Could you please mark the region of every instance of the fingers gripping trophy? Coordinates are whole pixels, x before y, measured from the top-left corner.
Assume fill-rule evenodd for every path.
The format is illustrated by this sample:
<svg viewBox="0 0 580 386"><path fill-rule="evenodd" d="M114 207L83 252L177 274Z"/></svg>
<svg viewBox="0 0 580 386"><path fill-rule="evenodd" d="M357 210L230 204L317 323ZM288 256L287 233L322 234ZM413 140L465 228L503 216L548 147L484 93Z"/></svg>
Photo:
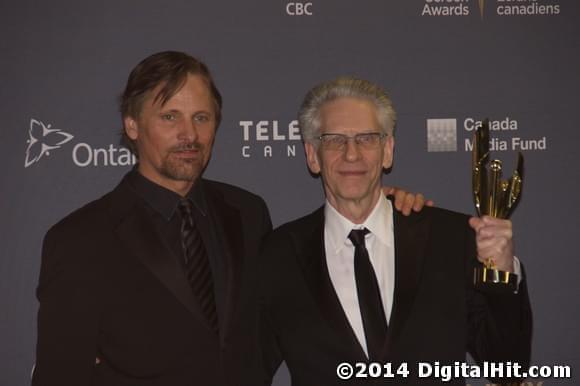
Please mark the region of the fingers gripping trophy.
<svg viewBox="0 0 580 386"><path fill-rule="evenodd" d="M518 152L517 165L511 177L507 180L502 180L502 161L495 159L490 161L489 121L487 118L474 133L472 167L472 187L475 206L479 216L487 215L508 220L515 207L521 195L523 178L523 154ZM515 291L517 287L517 276L509 272L498 270L495 265L493 256L489 256L484 263L474 269L474 284L477 289L495 292Z"/></svg>

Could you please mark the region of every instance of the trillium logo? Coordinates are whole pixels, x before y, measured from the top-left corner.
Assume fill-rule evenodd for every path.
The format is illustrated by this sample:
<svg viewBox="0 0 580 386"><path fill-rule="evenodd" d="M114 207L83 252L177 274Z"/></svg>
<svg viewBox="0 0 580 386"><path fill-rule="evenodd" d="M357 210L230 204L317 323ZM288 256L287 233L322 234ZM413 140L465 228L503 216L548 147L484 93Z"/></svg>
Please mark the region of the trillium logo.
<svg viewBox="0 0 580 386"><path fill-rule="evenodd" d="M111 143L104 147L97 147L85 142L78 142L72 147L71 154L71 160L76 166L81 167L120 166L128 166L135 165L137 161L136 156L127 148L123 146L119 146ZM38 162L45 156L49 156L52 151L60 148L74 138L72 134L56 129L52 129L50 124L45 124L41 121L33 118L30 121L27 144L24 166L26 168Z"/></svg>
<svg viewBox="0 0 580 386"><path fill-rule="evenodd" d="M30 138L27 141L28 145L26 151L25 162L24 166L28 167L37 162L44 156L49 156L51 151L59 148L66 143L73 139L74 136L59 129L52 129L50 124L46 125L41 121L32 118L30 121L30 125L28 133Z"/></svg>

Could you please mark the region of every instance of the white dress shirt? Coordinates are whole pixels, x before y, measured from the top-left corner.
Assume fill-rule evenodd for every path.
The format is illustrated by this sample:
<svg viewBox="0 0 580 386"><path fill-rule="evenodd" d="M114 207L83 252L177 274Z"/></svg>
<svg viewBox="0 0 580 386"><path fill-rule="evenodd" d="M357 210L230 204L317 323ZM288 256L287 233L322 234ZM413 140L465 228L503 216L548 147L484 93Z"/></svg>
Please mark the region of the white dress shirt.
<svg viewBox="0 0 580 386"><path fill-rule="evenodd" d="M395 262L394 257L393 205L386 199L384 195L380 195L378 202L364 223L360 224L355 224L343 216L327 201L325 205L325 222L324 235L326 258L330 278L346 316L363 350L368 354L356 286L354 267L354 247L348 236L352 229L360 229L367 228L370 232L365 237L365 242L371 263L374 269L380 291L386 318L389 322L393 303Z"/></svg>
<svg viewBox="0 0 580 386"><path fill-rule="evenodd" d="M365 242L371 263L376 274L386 318L389 322L392 309L395 281L395 253L393 219L393 210L391 202L381 195L375 207L364 223L360 224L355 224L342 215L327 201L325 205L325 222L324 235L326 260L330 278L341 305L354 332L364 351L368 356L366 341L358 299L354 270L354 247L348 236L351 230L367 228L370 232L365 237ZM518 278L518 287L521 280L521 272L520 261L514 255L514 272Z"/></svg>

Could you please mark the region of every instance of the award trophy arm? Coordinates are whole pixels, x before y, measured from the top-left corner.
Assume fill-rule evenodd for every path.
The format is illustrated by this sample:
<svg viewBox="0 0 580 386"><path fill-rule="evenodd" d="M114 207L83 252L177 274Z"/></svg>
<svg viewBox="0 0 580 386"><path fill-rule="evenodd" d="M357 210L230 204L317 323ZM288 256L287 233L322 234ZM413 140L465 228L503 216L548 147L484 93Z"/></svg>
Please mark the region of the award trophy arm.
<svg viewBox="0 0 580 386"><path fill-rule="evenodd" d="M523 173L523 155L519 153L516 169L509 180L502 180L502 164L500 160L490 160L489 137L489 120L486 119L474 134L474 139L472 159L472 188L475 207L479 216L488 216L499 219L508 219L520 198ZM496 266L493 252L488 256L483 256L484 260L483 264L474 269L474 285L479 289L495 292L517 291L517 276L507 270L501 270ZM478 249L485 251L494 251L493 244L502 238L493 238L488 244L483 235L479 235ZM493 226L493 220L487 220L483 217L481 222L475 221L471 222L476 232L486 225ZM508 250L511 250L511 223L509 227ZM496 226L501 226L501 222L496 222ZM499 249L498 253L503 253L504 249Z"/></svg>

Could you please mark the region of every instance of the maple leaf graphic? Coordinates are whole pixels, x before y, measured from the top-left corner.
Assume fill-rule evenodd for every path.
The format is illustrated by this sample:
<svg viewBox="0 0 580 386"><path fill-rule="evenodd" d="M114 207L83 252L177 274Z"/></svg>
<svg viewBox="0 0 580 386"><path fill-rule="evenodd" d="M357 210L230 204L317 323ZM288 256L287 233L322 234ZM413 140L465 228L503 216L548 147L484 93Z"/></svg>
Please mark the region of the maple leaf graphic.
<svg viewBox="0 0 580 386"><path fill-rule="evenodd" d="M59 148L64 144L73 139L73 135L62 131L59 129L52 129L50 124L46 125L41 121L35 119L31 119L28 134L29 132L28 146L26 150L25 167L28 167L39 160L44 156L50 155L50 151Z"/></svg>

